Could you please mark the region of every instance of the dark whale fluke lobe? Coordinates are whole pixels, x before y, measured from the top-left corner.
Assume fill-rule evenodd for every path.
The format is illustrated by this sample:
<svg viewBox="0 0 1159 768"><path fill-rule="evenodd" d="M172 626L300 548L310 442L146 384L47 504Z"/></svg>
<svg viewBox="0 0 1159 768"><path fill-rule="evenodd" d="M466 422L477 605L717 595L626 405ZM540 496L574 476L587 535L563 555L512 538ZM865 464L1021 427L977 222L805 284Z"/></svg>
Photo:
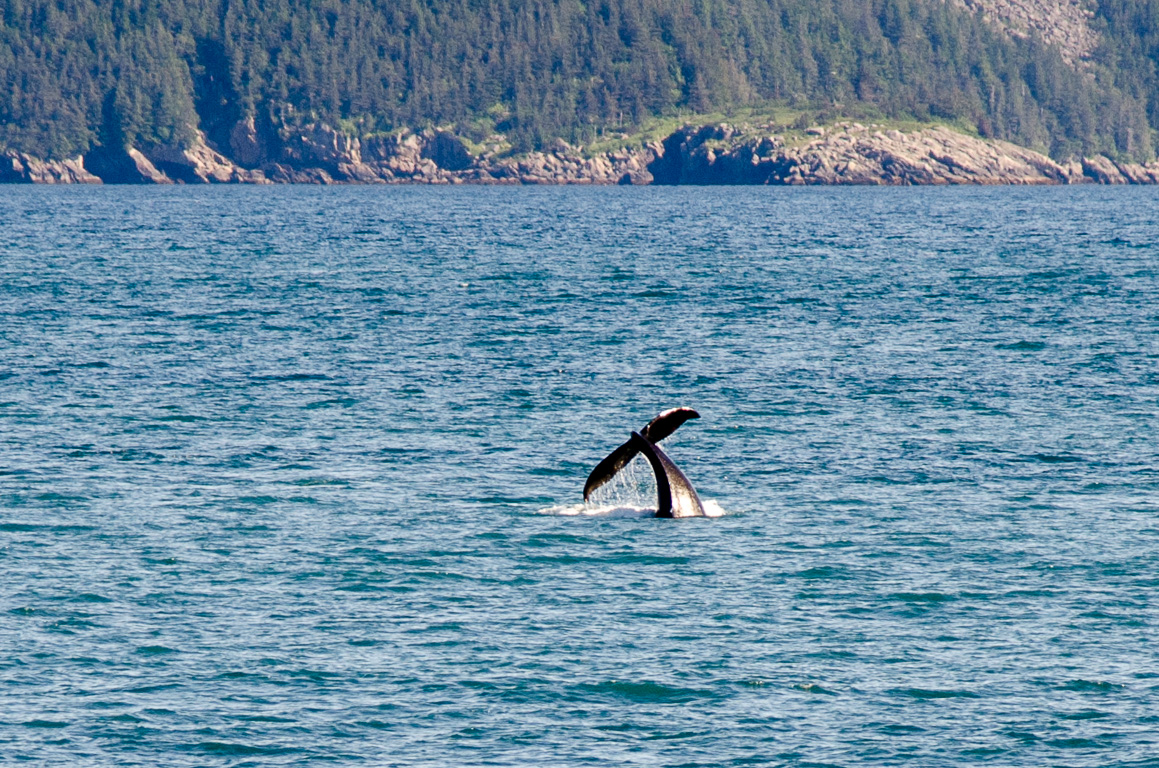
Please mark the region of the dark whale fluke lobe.
<svg viewBox="0 0 1159 768"><path fill-rule="evenodd" d="M640 434L652 444L656 444L676 431L682 424L691 419L701 418L699 413L690 407L677 407L662 412L644 427Z"/></svg>
<svg viewBox="0 0 1159 768"><path fill-rule="evenodd" d="M641 451L629 440L617 448L596 466L590 474L584 488L584 501L588 501L591 493L609 481L626 466ZM664 411L647 424L640 432L641 437L651 444L657 443L669 436L688 420L701 417L693 408L679 407Z"/></svg>
<svg viewBox="0 0 1159 768"><path fill-rule="evenodd" d="M699 418L699 414L691 408L675 408L663 412L650 422L640 433L632 432L631 438L598 464L589 477L584 490L585 502L593 491L607 482L628 464L638 453L642 453L648 460L656 477L658 498L656 517L668 518L705 516L704 507L689 480L656 443L672 434L681 424L692 418Z"/></svg>

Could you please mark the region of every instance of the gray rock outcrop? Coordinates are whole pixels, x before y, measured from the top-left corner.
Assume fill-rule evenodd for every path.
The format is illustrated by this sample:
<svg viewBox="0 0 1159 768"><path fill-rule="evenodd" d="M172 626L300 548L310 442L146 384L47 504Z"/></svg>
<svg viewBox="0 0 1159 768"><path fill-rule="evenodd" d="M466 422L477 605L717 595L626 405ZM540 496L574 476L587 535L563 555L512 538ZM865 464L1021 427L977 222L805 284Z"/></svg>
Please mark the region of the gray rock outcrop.
<svg viewBox="0 0 1159 768"><path fill-rule="evenodd" d="M1102 184L1159 184L1159 160L1147 164L1125 163L1116 162L1104 156L1082 158L1081 165L1082 173L1092 181Z"/></svg>
<svg viewBox="0 0 1159 768"><path fill-rule="evenodd" d="M525 157L500 160L485 170L499 182L527 184L599 184L650 183L652 178L647 166L656 156L652 147L630 150L626 149L586 156L577 149L560 142L549 151L528 153Z"/></svg>
<svg viewBox="0 0 1159 768"><path fill-rule="evenodd" d="M270 183L261 170L250 170L239 166L206 144L204 135L199 133L196 141L188 148L165 146L150 149L145 155L156 171L165 175L168 179L182 183Z"/></svg>
<svg viewBox="0 0 1159 768"><path fill-rule="evenodd" d="M471 167L474 163L474 159L470 151L462 140L451 133L446 131L439 131L424 142L421 152L421 156L434 162L438 168L448 171L462 171Z"/></svg>
<svg viewBox="0 0 1159 768"><path fill-rule="evenodd" d="M989 185L1095 184L1159 184L1159 162L1144 165L1116 162L1100 155L1080 162L1059 163L1040 153L1002 141L979 139L939 126L905 132L843 122L833 127L808 129L807 140L787 141L784 137L738 130L727 125L687 127L665 139L663 150L649 167L659 184L918 185L974 184Z"/></svg>
<svg viewBox="0 0 1159 768"><path fill-rule="evenodd" d="M0 155L0 183L71 184L99 184L102 180L84 167L84 158L80 156L60 161L44 161L26 154L13 151L7 151Z"/></svg>
<svg viewBox="0 0 1159 768"><path fill-rule="evenodd" d="M105 183L128 184L169 184L173 181L157 168L144 154L134 147L113 147L98 147L85 156L84 161L86 166Z"/></svg>
<svg viewBox="0 0 1159 768"><path fill-rule="evenodd" d="M238 121L231 130L229 140L229 148L231 157L243 167L254 168L266 162L268 157L268 147L265 138L258 132L254 115L250 114Z"/></svg>
<svg viewBox="0 0 1159 768"><path fill-rule="evenodd" d="M678 133L665 142L666 158L656 164L665 174L662 183L721 184L792 184L929 185L960 184L1064 184L1074 180L1068 170L1044 155L1008 143L974 138L940 126L911 132L875 129L851 122L828 130L816 129L808 142L788 144L779 136L742 137L732 145L726 143L739 133L727 125L684 131L682 142Z"/></svg>

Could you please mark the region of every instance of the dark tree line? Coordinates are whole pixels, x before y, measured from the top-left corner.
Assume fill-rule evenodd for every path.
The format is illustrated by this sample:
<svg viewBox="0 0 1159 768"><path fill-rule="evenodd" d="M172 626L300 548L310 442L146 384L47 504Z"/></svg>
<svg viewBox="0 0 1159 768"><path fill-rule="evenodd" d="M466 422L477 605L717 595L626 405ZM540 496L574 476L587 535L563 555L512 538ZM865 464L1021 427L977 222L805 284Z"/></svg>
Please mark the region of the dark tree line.
<svg viewBox="0 0 1159 768"><path fill-rule="evenodd" d="M680 111L718 111L773 102L838 110L860 105L888 116L966 120L984 134L1047 150L1059 157L1099 151L1143 160L1152 156L1152 126L1159 126L1159 0L1104 0L1096 19L1105 39L1093 66L1078 72L1036 40L1015 40L944 0L310 0L5 0L0 25L0 144L42 156L67 157L97 145L185 143L197 126L219 140L246 114L275 126L324 120L362 133L435 124L467 126L486 116L525 149L558 137L586 141L601 129Z"/></svg>

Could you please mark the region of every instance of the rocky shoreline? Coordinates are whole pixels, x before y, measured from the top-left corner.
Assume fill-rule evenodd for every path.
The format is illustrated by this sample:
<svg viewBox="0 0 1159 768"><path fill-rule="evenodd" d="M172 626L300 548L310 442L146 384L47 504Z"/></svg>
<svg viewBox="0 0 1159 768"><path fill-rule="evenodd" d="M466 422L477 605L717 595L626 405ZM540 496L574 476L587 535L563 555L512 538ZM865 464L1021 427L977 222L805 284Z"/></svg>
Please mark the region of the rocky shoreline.
<svg viewBox="0 0 1159 768"><path fill-rule="evenodd" d="M1006 142L976 138L939 126L906 131L848 122L796 132L769 125L755 128L718 124L683 127L663 139L602 152L588 152L560 141L547 150L510 158L495 149L472 152L468 144L450 132L432 130L355 138L320 123L263 135L250 118L235 125L227 147L212 147L201 134L192 147L127 148L113 152L104 149L64 161L47 161L12 151L0 153L0 183L70 184L75 183L244 183L467 184L801 185L1100 184L1159 184L1159 161L1141 165L1098 156L1061 164L1042 154Z"/></svg>

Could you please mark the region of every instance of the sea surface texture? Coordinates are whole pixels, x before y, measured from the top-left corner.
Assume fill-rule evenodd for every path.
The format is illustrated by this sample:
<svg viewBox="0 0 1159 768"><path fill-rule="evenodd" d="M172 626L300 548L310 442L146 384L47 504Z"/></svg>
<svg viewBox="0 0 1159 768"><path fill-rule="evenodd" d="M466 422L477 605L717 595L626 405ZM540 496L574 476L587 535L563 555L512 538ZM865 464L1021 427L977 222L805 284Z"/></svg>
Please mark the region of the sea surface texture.
<svg viewBox="0 0 1159 768"><path fill-rule="evenodd" d="M0 762L91 766L1159 766L1159 191L1151 189L7 188L0 215ZM663 445L720 517L654 520L646 464L585 507L581 489L592 466L662 409L683 404L701 412Z"/></svg>

